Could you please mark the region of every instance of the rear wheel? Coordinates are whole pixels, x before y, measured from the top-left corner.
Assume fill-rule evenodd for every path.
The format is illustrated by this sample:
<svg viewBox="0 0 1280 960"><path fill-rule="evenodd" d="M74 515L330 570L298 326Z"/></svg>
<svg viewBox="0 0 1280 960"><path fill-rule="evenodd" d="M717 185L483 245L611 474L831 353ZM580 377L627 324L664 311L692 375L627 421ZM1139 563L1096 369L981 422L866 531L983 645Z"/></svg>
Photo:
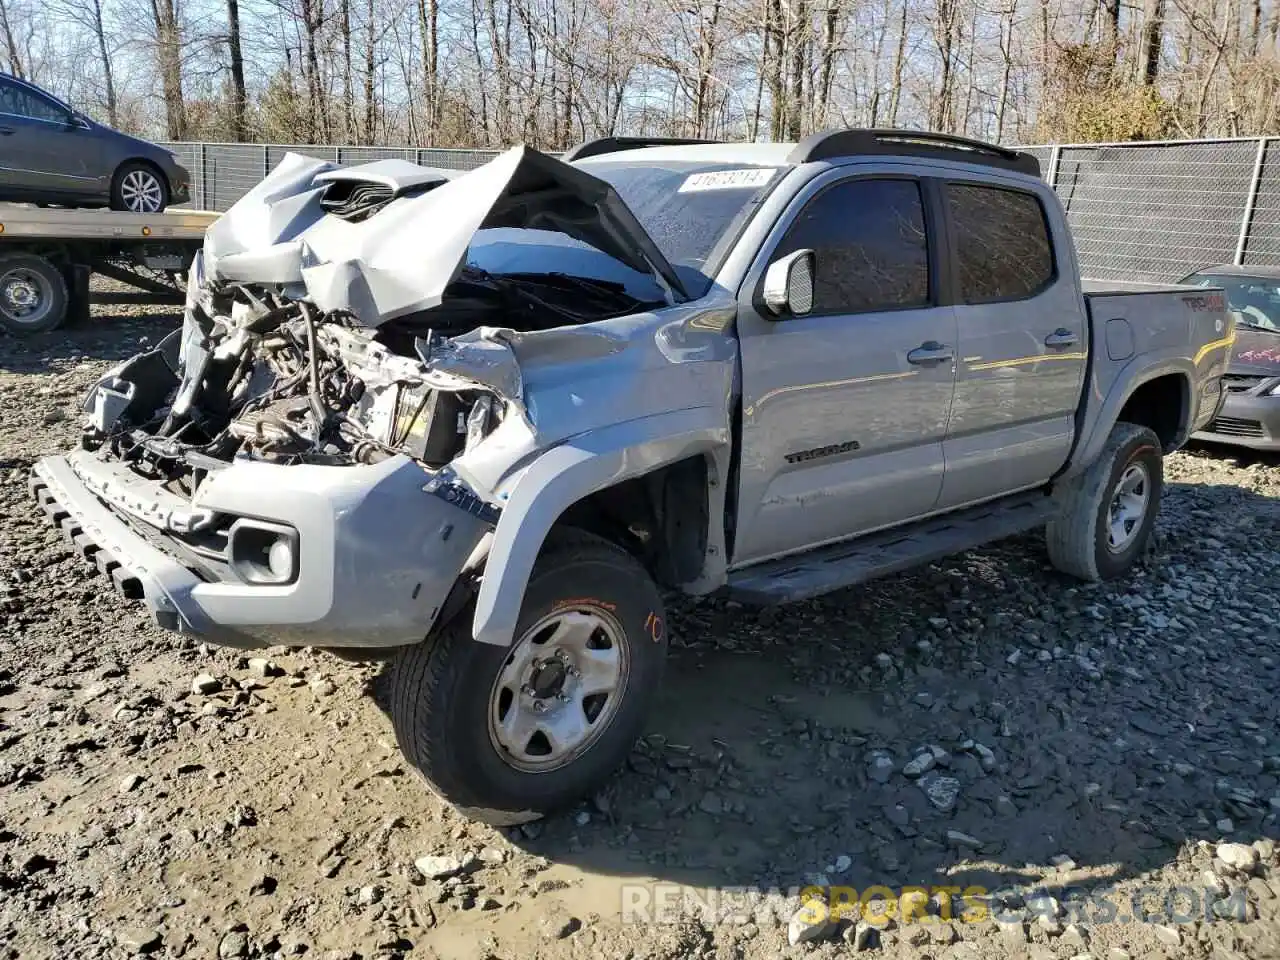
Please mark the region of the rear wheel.
<svg viewBox="0 0 1280 960"><path fill-rule="evenodd" d="M62 272L46 258L29 254L14 254L0 257L0 324L10 331L19 334L40 332L56 329L65 319L68 298L66 282Z"/></svg>
<svg viewBox="0 0 1280 960"><path fill-rule="evenodd" d="M623 549L589 535L572 534L555 538L543 552L530 579L512 646L500 647L475 642L469 634L470 618L465 613L420 644L402 651L394 667L392 717L400 748L437 794L469 816L498 826L524 822L577 802L599 787L624 760L639 734L662 675L666 652L665 615L659 593L643 567Z"/></svg>
<svg viewBox="0 0 1280 960"><path fill-rule="evenodd" d="M113 210L140 213L157 213L163 211L167 205L169 197L168 187L164 177L154 168L144 163L131 162L121 165L113 179L109 204Z"/></svg>
<svg viewBox="0 0 1280 960"><path fill-rule="evenodd" d="M1060 570L1086 580L1109 579L1123 575L1137 562L1148 542L1160 504L1163 485L1162 446L1152 429L1134 423L1118 422L1097 460L1081 475L1073 479L1059 494L1063 501L1063 513L1046 527L1046 539L1051 563Z"/></svg>

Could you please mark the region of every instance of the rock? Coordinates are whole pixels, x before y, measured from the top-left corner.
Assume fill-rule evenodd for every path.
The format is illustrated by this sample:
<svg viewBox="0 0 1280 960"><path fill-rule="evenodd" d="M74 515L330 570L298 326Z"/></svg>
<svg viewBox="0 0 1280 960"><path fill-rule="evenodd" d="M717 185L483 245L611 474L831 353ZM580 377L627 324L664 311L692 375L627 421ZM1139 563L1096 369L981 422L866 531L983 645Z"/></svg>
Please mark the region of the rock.
<svg viewBox="0 0 1280 960"><path fill-rule="evenodd" d="M219 943L218 954L220 960L234 960L248 956L248 940L245 932L241 930L232 930L225 934Z"/></svg>
<svg viewBox="0 0 1280 960"><path fill-rule="evenodd" d="M1218 831L1223 834L1229 834L1234 832L1234 822L1229 818L1222 818L1217 820L1215 825Z"/></svg>
<svg viewBox="0 0 1280 960"><path fill-rule="evenodd" d="M265 679L282 675L284 671L273 662L265 658L250 658L248 661L248 667L258 678Z"/></svg>
<svg viewBox="0 0 1280 960"><path fill-rule="evenodd" d="M487 846L482 848L478 855L478 859L483 863L489 866L493 866L500 865L506 861L507 857L506 851L500 848L492 846Z"/></svg>
<svg viewBox="0 0 1280 960"><path fill-rule="evenodd" d="M1067 925L1063 930L1060 939L1062 943L1082 951L1087 950L1089 943L1089 937L1086 931L1077 924L1072 923Z"/></svg>
<svg viewBox="0 0 1280 960"><path fill-rule="evenodd" d="M932 752L927 752L919 755L904 765L902 772L906 777L914 779L921 776L933 768L936 762Z"/></svg>
<svg viewBox="0 0 1280 960"><path fill-rule="evenodd" d="M946 833L946 840L949 845L959 848L966 849L980 849L983 842L968 834L955 830L948 830Z"/></svg>
<svg viewBox="0 0 1280 960"><path fill-rule="evenodd" d="M157 930L142 928L130 928L120 932L116 936L116 944L134 955L143 955L153 952L162 945L162 935Z"/></svg>
<svg viewBox="0 0 1280 960"><path fill-rule="evenodd" d="M1244 872L1251 872L1258 863L1259 859L1259 853L1254 847L1240 843L1223 842L1218 844L1215 850L1216 857L1232 869Z"/></svg>
<svg viewBox="0 0 1280 960"><path fill-rule="evenodd" d="M865 951L873 946L875 930L867 921L858 921L846 934L846 940L855 952Z"/></svg>
<svg viewBox="0 0 1280 960"><path fill-rule="evenodd" d="M1172 947L1180 947L1182 944L1182 936L1180 932L1177 928L1165 925L1156 924L1151 927L1157 940L1162 944Z"/></svg>
<svg viewBox="0 0 1280 960"><path fill-rule="evenodd" d="M996 800L995 805L995 811L1000 817L1011 818L1018 815L1018 809L1009 796L1000 795Z"/></svg>
<svg viewBox="0 0 1280 960"><path fill-rule="evenodd" d="M1121 948L1114 947L1109 949L1106 955L1107 960L1132 960L1132 955L1127 951Z"/></svg>
<svg viewBox="0 0 1280 960"><path fill-rule="evenodd" d="M978 755L982 769L986 772L990 772L995 769L996 763L994 752L987 747L980 743L975 743L972 751Z"/></svg>
<svg viewBox="0 0 1280 960"><path fill-rule="evenodd" d="M1273 857L1276 849L1274 841L1269 838L1263 838L1255 841L1252 845L1257 852L1261 861L1265 862L1270 861Z"/></svg>
<svg viewBox="0 0 1280 960"><path fill-rule="evenodd" d="M574 817L575 826L584 827L590 824L591 820L591 815L589 811L581 810L576 813Z"/></svg>
<svg viewBox="0 0 1280 960"><path fill-rule="evenodd" d="M951 923L944 921L930 924L929 930L932 941L936 944L943 945L947 945L953 943L957 938L957 934Z"/></svg>
<svg viewBox="0 0 1280 960"><path fill-rule="evenodd" d="M545 938L559 940L568 938L582 928L582 921L575 916L553 915L542 918L541 925L542 932Z"/></svg>
<svg viewBox="0 0 1280 960"><path fill-rule="evenodd" d="M143 781L143 777L137 774L129 774L121 780L118 786L119 793L129 793L136 789Z"/></svg>
<svg viewBox="0 0 1280 960"><path fill-rule="evenodd" d="M1050 895L1040 894L1025 898L1025 906L1032 916L1056 918L1062 916L1062 907L1058 900Z"/></svg>
<svg viewBox="0 0 1280 960"><path fill-rule="evenodd" d="M1253 877L1248 881L1247 888L1259 903L1271 900L1276 899L1276 893L1268 883L1260 877Z"/></svg>
<svg viewBox="0 0 1280 960"><path fill-rule="evenodd" d="M370 906L379 902L382 898L383 894L381 888L375 885L370 885L360 888L357 897L357 902L362 906Z"/></svg>
<svg viewBox="0 0 1280 960"><path fill-rule="evenodd" d="M812 903L803 905L792 915L788 924L787 933L788 943L792 946L802 943L824 939L834 931L835 925L825 903L815 899Z"/></svg>
<svg viewBox="0 0 1280 960"><path fill-rule="evenodd" d="M200 673L192 680L191 687L192 694L203 695L207 695L215 693L221 690L222 684L218 679L207 673Z"/></svg>
<svg viewBox="0 0 1280 960"><path fill-rule="evenodd" d="M309 682L308 687L316 697L325 697L333 695L337 689L333 681L327 678L319 678Z"/></svg>
<svg viewBox="0 0 1280 960"><path fill-rule="evenodd" d="M955 808L959 795L960 783L957 779L929 773L916 781L934 807L943 812L949 812Z"/></svg>
<svg viewBox="0 0 1280 960"><path fill-rule="evenodd" d="M720 815L724 813L724 802L716 793L709 791L702 796L698 806L701 811L710 815Z"/></svg>
<svg viewBox="0 0 1280 960"><path fill-rule="evenodd" d="M1028 936L1025 922L1019 918L997 920L996 922L1002 937L1015 948L1020 947L1028 942Z"/></svg>
<svg viewBox="0 0 1280 960"><path fill-rule="evenodd" d="M1050 862L1055 868L1061 872L1067 872L1076 869L1078 865L1069 855L1063 854L1059 854L1051 857Z"/></svg>
<svg viewBox="0 0 1280 960"><path fill-rule="evenodd" d="M422 876L430 880L443 880L457 875L463 870L463 862L460 858L453 856L424 856L415 860L415 866Z"/></svg>
<svg viewBox="0 0 1280 960"><path fill-rule="evenodd" d="M839 875L848 871L852 865L852 858L847 855L842 854L837 857L830 869L832 873Z"/></svg>
<svg viewBox="0 0 1280 960"><path fill-rule="evenodd" d="M868 777L875 782L883 784L888 782L893 773L895 764L889 755L879 750L871 754L869 760Z"/></svg>
<svg viewBox="0 0 1280 960"><path fill-rule="evenodd" d="M672 799L672 794L669 788L663 784L659 784L653 790L652 795L655 800L664 802Z"/></svg>

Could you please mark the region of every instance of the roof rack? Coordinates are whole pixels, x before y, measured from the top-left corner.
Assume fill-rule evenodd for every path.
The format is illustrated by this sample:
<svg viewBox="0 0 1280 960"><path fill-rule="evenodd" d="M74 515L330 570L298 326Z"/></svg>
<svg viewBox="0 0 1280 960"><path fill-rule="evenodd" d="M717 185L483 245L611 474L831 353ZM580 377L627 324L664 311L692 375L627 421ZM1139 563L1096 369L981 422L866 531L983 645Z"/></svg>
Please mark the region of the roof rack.
<svg viewBox="0 0 1280 960"><path fill-rule="evenodd" d="M642 148L672 145L706 144L720 142L714 140L666 137L605 137L584 142L561 155L560 160L567 162L588 157Z"/></svg>
<svg viewBox="0 0 1280 960"><path fill-rule="evenodd" d="M788 155L788 161L794 163L863 155L928 157L988 165L1040 177L1039 160L1034 155L978 140L955 135L905 129L846 129L814 133L800 141Z"/></svg>

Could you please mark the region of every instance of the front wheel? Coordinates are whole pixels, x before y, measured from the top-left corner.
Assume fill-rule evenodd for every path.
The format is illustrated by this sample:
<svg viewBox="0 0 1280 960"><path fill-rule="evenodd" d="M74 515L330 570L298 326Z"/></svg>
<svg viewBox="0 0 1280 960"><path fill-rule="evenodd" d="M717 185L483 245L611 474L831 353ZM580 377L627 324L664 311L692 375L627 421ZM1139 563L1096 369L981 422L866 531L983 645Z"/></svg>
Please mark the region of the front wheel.
<svg viewBox="0 0 1280 960"><path fill-rule="evenodd" d="M152 167L144 163L130 162L122 165L117 171L113 179L110 196L111 210L139 213L160 213L166 208L169 197L168 187L164 177Z"/></svg>
<svg viewBox="0 0 1280 960"><path fill-rule="evenodd" d="M514 640L509 648L479 643L469 637L470 617L463 614L422 642L399 653L394 668L391 714L400 748L434 792L468 816L497 826L526 822L575 803L597 789L625 759L640 732L663 673L666 648L665 615L659 592L643 567L622 548L584 533L558 534L541 554L528 584Z"/></svg>
<svg viewBox="0 0 1280 960"><path fill-rule="evenodd" d="M1118 422L1097 460L1082 474L1070 481L1059 493L1063 512L1046 526L1046 539L1050 560L1057 569L1089 581L1117 578L1130 570L1147 546L1159 508L1163 487L1162 443L1150 428L1127 422Z"/></svg>

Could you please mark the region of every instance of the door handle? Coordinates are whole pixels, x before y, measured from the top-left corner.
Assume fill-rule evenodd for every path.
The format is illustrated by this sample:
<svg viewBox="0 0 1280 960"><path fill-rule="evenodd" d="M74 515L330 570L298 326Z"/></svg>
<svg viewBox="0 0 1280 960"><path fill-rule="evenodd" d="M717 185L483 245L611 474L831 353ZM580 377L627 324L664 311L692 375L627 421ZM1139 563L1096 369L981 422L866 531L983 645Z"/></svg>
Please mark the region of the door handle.
<svg viewBox="0 0 1280 960"><path fill-rule="evenodd" d="M907 360L910 364L925 366L933 366L954 359L954 352L951 347L932 340L924 343L907 353Z"/></svg>
<svg viewBox="0 0 1280 960"><path fill-rule="evenodd" d="M1073 346L1078 342L1078 336L1071 331L1065 328L1059 328L1046 337L1044 341L1045 346L1049 348L1063 348Z"/></svg>

